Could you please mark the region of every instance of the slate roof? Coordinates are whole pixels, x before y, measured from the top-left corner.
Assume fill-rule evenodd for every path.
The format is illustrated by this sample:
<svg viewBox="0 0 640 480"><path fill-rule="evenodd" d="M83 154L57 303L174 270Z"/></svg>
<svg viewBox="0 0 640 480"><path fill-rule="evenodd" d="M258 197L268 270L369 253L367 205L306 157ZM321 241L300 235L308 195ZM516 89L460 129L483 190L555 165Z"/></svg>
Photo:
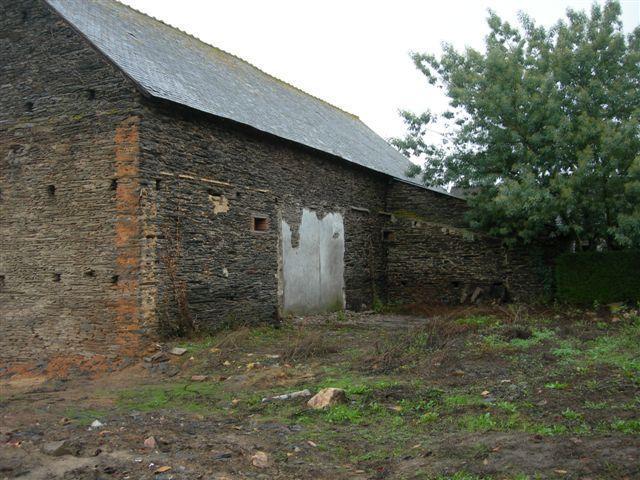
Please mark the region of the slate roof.
<svg viewBox="0 0 640 480"><path fill-rule="evenodd" d="M175 28L113 0L46 0L56 11L134 81L147 95L167 100L253 127L257 129L337 156L348 161L411 183L416 182L406 177L405 172L410 162L356 117L267 74L245 61L219 49L206 44Z"/></svg>

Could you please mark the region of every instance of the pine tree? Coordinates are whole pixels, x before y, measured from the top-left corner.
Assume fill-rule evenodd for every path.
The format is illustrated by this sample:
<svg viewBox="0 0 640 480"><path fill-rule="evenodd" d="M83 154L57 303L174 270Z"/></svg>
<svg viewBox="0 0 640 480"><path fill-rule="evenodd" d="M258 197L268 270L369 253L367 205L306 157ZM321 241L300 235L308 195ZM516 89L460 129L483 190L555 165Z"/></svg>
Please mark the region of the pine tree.
<svg viewBox="0 0 640 480"><path fill-rule="evenodd" d="M471 225L512 242L570 235L579 245L604 246L608 248L640 247L640 26L627 36L622 31L621 10L618 1L609 1L602 7L594 3L589 14L568 9L567 17L549 29L536 25L530 17L521 13L519 27L513 27L490 10L488 20L490 30L483 53L470 48L458 53L451 45L445 45L441 57L420 53L412 54L413 61L429 82L442 88L450 99L450 109L439 118L429 112L421 114L401 112L409 129L406 137L391 140L406 155L422 158L425 166L413 170L428 185L453 185L473 191L468 219ZM445 123L448 134L439 144L429 143L424 135L436 119Z"/></svg>

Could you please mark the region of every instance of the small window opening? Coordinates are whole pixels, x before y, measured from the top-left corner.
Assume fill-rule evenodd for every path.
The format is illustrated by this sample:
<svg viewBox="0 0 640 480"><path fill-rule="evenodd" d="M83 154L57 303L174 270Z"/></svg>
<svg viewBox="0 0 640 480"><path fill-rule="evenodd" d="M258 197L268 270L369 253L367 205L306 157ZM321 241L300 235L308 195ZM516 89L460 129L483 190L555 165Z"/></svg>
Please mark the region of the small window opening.
<svg viewBox="0 0 640 480"><path fill-rule="evenodd" d="M96 91L93 89L88 89L87 92L87 99L90 100L94 100L96 96Z"/></svg>
<svg viewBox="0 0 640 480"><path fill-rule="evenodd" d="M49 196L54 196L56 191L56 189L55 185L48 185L47 188L47 192Z"/></svg>
<svg viewBox="0 0 640 480"><path fill-rule="evenodd" d="M220 191L213 189L207 189L207 191L208 195L216 197L220 197L224 194Z"/></svg>
<svg viewBox="0 0 640 480"><path fill-rule="evenodd" d="M91 269L89 270L87 270L84 274L85 277L89 277L93 278L97 275L96 274L95 270Z"/></svg>
<svg viewBox="0 0 640 480"><path fill-rule="evenodd" d="M118 180L116 179L112 179L110 185L110 190L114 191L117 190Z"/></svg>
<svg viewBox="0 0 640 480"><path fill-rule="evenodd" d="M161 186L161 181L160 179L156 179L155 182L155 190L158 191L160 190Z"/></svg>
<svg viewBox="0 0 640 480"><path fill-rule="evenodd" d="M29 15L27 10L25 9L21 10L22 22L26 22L28 19Z"/></svg>
<svg viewBox="0 0 640 480"><path fill-rule="evenodd" d="M394 231L389 230L385 230L381 233L383 233L382 238L383 236L383 241L395 241L396 238L395 233Z"/></svg>
<svg viewBox="0 0 640 480"><path fill-rule="evenodd" d="M53 281L56 282L60 282L61 280L61 274L59 273L54 273L53 276Z"/></svg>
<svg viewBox="0 0 640 480"><path fill-rule="evenodd" d="M5 287L5 275L0 275L0 290L3 290Z"/></svg>
<svg viewBox="0 0 640 480"><path fill-rule="evenodd" d="M111 278L111 283L114 285L118 284L119 280L119 276L117 275L113 275Z"/></svg>
<svg viewBox="0 0 640 480"><path fill-rule="evenodd" d="M451 283L452 287L457 288L461 286L461 282L459 281L452 281Z"/></svg>
<svg viewBox="0 0 640 480"><path fill-rule="evenodd" d="M264 217L253 217L253 222L252 227L253 231L267 231L269 226L268 221L268 219Z"/></svg>
<svg viewBox="0 0 640 480"><path fill-rule="evenodd" d="M25 109L27 112L31 112L33 111L34 103L30 101L27 101L25 104Z"/></svg>

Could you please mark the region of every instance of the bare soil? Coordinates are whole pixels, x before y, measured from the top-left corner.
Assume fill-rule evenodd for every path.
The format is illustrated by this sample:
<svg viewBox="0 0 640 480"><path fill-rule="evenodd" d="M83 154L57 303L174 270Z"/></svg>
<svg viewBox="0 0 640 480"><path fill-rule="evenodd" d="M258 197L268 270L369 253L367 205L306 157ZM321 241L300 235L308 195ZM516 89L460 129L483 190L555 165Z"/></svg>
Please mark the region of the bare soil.
<svg viewBox="0 0 640 480"><path fill-rule="evenodd" d="M34 381L22 377L3 382L0 394L0 478L43 479L327 479L592 479L640 479L640 319L636 311L535 311L513 308L414 310L412 316L392 314L343 314L292 321L278 327L241 327L210 336L162 344L155 356L121 371L96 378L76 377ZM309 409L304 398L262 403L262 398L309 388L313 393L330 386L346 389L349 403L321 411ZM51 442L66 440L59 457L46 451ZM267 465L253 465L256 452L267 453ZM182 357L167 353L175 345L188 348ZM144 446L148 437L154 438L155 446ZM103 425L91 428L96 419Z"/></svg>

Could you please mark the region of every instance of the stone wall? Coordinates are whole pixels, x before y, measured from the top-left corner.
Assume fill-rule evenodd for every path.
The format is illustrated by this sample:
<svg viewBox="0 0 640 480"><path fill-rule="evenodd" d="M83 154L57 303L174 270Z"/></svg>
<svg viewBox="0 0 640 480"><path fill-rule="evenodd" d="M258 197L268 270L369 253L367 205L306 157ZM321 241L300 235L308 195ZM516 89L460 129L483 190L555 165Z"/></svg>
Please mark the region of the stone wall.
<svg viewBox="0 0 640 480"><path fill-rule="evenodd" d="M153 310L143 311L139 266L141 253L139 213L138 134L139 118L138 95L130 82L107 62L41 2L33 0L2 0L0 22L0 273L0 320L2 327L0 338L0 370L8 361L29 368L38 365L38 359L50 359L50 369L60 371L85 362L107 364L109 359L135 353L139 338L153 326Z"/></svg>
<svg viewBox="0 0 640 480"><path fill-rule="evenodd" d="M465 228L464 215L467 208L465 201L426 190L421 190L405 183L394 181L390 185L387 197L387 208L393 215L386 227L389 239L385 242L387 247L387 298L390 303L438 303L453 304L500 300L539 300L545 293L548 272L554 256L548 248L532 247L510 249L503 247L500 240Z"/></svg>
<svg viewBox="0 0 640 480"><path fill-rule="evenodd" d="M283 218L292 229L292 243L296 246L299 240L298 231L304 208L312 210L321 218L330 213L341 213L345 232L344 277L347 309L370 308L375 295L383 295L386 264L381 237L387 178L328 155L313 151L265 134L162 103L147 100L142 129L143 169L154 189L157 205L155 222L158 239L158 307L161 317L171 321L180 310L175 298L186 295L191 319L203 328L214 328L226 322L260 321L278 318L282 292L278 290L280 253L278 229ZM263 217L269 225L266 231L252 231L252 218ZM172 258L177 259L177 270L173 266Z"/></svg>
<svg viewBox="0 0 640 480"><path fill-rule="evenodd" d="M370 308L376 298L393 302L458 302L486 298L511 294L515 299L536 296L542 288L536 262L524 251L504 251L498 241L464 230L464 201L402 183L332 156L233 123L172 104L141 97L133 84L39 0L2 1L0 24L0 289L0 375L7 372L6 363L19 364L24 371L42 368L60 374L72 366L105 367L130 356L140 355L149 341L161 333L182 333L192 324L206 330L226 324L275 320L283 315L282 249L279 229L285 224L291 231L291 252L300 246L300 226L304 209L321 218L340 218L344 244L326 247L345 256L336 271L344 271L344 298L348 309ZM342 283L327 285L333 296Z"/></svg>

